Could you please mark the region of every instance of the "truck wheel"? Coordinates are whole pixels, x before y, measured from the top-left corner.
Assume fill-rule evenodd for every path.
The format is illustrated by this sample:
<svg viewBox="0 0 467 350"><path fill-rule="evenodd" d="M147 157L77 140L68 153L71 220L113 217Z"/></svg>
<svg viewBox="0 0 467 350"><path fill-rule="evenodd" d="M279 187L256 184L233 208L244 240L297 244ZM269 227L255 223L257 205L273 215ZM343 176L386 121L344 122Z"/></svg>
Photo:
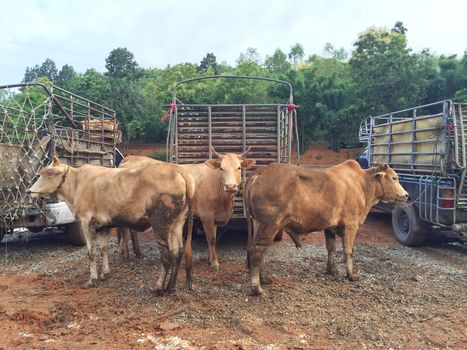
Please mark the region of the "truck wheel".
<svg viewBox="0 0 467 350"><path fill-rule="evenodd" d="M81 225L80 221L77 221L70 224L66 225L66 231L68 235L69 240L73 245L80 246L84 246L86 243L83 232L82 233Z"/></svg>
<svg viewBox="0 0 467 350"><path fill-rule="evenodd" d="M396 206L392 213L392 224L395 235L397 239L401 244L409 246L418 246L422 244L426 237L426 233L428 229L427 225L420 220L414 206Z"/></svg>
<svg viewBox="0 0 467 350"><path fill-rule="evenodd" d="M7 229L3 227L0 227L0 241L2 240L4 235L9 232L7 230Z"/></svg>

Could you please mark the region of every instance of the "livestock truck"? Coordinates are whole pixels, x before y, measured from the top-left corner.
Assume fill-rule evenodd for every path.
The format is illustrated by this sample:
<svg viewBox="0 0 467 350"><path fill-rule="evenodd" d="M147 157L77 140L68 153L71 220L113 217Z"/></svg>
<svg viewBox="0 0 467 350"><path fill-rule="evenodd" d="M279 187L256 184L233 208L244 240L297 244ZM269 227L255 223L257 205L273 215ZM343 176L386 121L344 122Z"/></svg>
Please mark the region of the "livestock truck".
<svg viewBox="0 0 467 350"><path fill-rule="evenodd" d="M421 245L434 230L444 230L462 235L467 228L467 184L466 179L467 161L466 148L467 126L467 103L455 103L451 99L376 116L371 116L361 122L359 133L360 141L367 143L367 148L358 159L363 167L373 166L376 162L386 162L398 173L400 183L410 195L410 204L398 206L379 205L377 208L387 212L392 212L392 225L396 237L402 244L412 246Z"/></svg>
<svg viewBox="0 0 467 350"><path fill-rule="evenodd" d="M251 172L258 168L274 162L283 163L292 163L292 147L294 136L297 147L297 162L299 162L297 115L296 107L293 102L293 88L289 82L264 77L217 75L215 76L205 76L181 81L175 84L169 111L169 122L167 138L167 161L179 164L199 163L212 158L212 146L220 153L244 153L250 145L252 149L248 157L256 159L256 165L247 170L243 169L242 179L243 183ZM249 103L229 104L191 104L183 103L177 93L185 84L195 84L206 80L211 81L215 79L233 80L238 83L257 81L267 82L276 86L283 86L288 89L288 100L282 103L256 104ZM234 200L233 219L242 219L246 218L243 203L243 186L241 186Z"/></svg>
<svg viewBox="0 0 467 350"><path fill-rule="evenodd" d="M61 227L67 232L73 244L85 244L80 225L66 204L55 198L45 199L33 199L26 191L37 178L40 168L50 163L51 159L56 155L63 163L78 167L83 164L91 164L109 167L115 167L116 145L120 137L115 111L97 103L53 85L38 83L0 85L0 241L4 234L18 227L24 227L34 232L40 231L46 227Z"/></svg>

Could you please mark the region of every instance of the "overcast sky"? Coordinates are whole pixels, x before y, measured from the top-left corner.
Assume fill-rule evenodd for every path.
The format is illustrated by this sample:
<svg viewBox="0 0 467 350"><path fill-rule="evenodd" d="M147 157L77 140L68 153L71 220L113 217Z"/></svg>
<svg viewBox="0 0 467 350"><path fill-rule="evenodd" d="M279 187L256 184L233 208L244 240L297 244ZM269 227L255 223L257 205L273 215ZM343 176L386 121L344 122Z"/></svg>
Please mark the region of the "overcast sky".
<svg viewBox="0 0 467 350"><path fill-rule="evenodd" d="M224 61L233 65L241 52L250 47L256 48L263 59L278 47L287 53L292 45L298 42L303 45L306 55L322 53L326 41L350 51L359 33L372 26L392 28L396 21L402 21L408 30L408 44L416 53L426 47L438 54L462 54L467 48L467 0L424 1L398 0L384 1L372 0L331 0L325 1L301 0L243 0L227 1L219 0L171 1L153 0L0 0L0 85L21 81L26 67L41 63L48 57L55 61L59 69L64 64L69 63L79 72L83 72L88 68L95 68L99 71L105 71L105 59L111 50L118 47L125 47L134 53L136 61L142 66L159 68L184 62L198 63L209 52L214 52L218 62Z"/></svg>

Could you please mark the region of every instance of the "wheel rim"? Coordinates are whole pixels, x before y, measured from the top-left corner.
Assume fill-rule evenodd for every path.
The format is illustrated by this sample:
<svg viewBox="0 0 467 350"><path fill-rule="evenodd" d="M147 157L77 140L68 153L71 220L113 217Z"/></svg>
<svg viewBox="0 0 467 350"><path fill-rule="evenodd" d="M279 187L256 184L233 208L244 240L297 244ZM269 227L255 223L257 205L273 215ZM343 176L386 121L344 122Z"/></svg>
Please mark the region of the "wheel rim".
<svg viewBox="0 0 467 350"><path fill-rule="evenodd" d="M400 234L403 236L407 236L409 234L410 228L409 218L407 214L406 213L402 213L399 216L397 221Z"/></svg>

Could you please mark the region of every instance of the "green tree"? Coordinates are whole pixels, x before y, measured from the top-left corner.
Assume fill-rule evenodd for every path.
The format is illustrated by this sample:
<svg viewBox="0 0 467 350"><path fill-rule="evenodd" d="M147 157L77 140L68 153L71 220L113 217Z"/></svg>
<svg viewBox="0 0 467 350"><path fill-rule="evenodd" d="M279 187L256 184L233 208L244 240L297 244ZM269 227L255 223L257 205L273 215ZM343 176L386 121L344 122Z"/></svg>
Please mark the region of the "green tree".
<svg viewBox="0 0 467 350"><path fill-rule="evenodd" d="M106 59L106 64L105 66L110 76L114 78L121 78L130 76L134 74L138 66L137 62L134 59L134 55L130 51L125 48L118 48L111 51L109 55Z"/></svg>
<svg viewBox="0 0 467 350"><path fill-rule="evenodd" d="M28 83L37 80L39 73L39 65L36 65L32 67L26 67L25 72L23 79L23 82Z"/></svg>
<svg viewBox="0 0 467 350"><path fill-rule="evenodd" d="M212 53L208 53L201 61L199 66L197 70L202 73L206 73L210 68L212 71L212 73L216 75L219 74L219 68L216 60L216 56Z"/></svg>
<svg viewBox="0 0 467 350"><path fill-rule="evenodd" d="M401 109L415 105L420 101L420 78L417 74L416 66L417 58L411 54L407 44L406 36L400 33L381 28L371 28L360 35L354 46L355 47L349 62L353 75L353 79L356 85L356 92L358 99L358 108L362 114L362 118L366 115L373 115Z"/></svg>
<svg viewBox="0 0 467 350"><path fill-rule="evenodd" d="M266 56L265 63L265 67L268 72L276 76L280 75L281 74L286 74L291 67L291 65L287 60L287 56L282 50L278 49L277 48L272 56Z"/></svg>
<svg viewBox="0 0 467 350"><path fill-rule="evenodd" d="M74 69L71 65L65 64L58 73L55 82L56 86L57 85L61 87L66 85L65 84L76 76L76 73Z"/></svg>
<svg viewBox="0 0 467 350"><path fill-rule="evenodd" d="M290 61L294 64L297 64L303 60L304 54L304 49L302 45L298 43L295 43L291 48L288 56Z"/></svg>
<svg viewBox="0 0 467 350"><path fill-rule="evenodd" d="M401 21L397 21L394 26L391 30L393 32L399 33L400 34L405 35L407 31L407 27L406 29Z"/></svg>
<svg viewBox="0 0 467 350"><path fill-rule="evenodd" d="M347 60L348 55L344 48L342 46L340 49L336 49L330 42L327 42L324 47L324 51L323 53L324 57L327 57L334 58L340 61L344 61Z"/></svg>
<svg viewBox="0 0 467 350"><path fill-rule="evenodd" d="M242 64L241 63L246 61L250 61L258 65L262 64L261 63L261 58L256 48L248 47L245 51L241 53L237 61L238 64Z"/></svg>
<svg viewBox="0 0 467 350"><path fill-rule="evenodd" d="M25 74L23 80L25 82L31 82L36 80L41 77L47 77L48 81L55 82L58 73L55 62L52 59L48 58L40 65L36 65L32 67L26 67Z"/></svg>

